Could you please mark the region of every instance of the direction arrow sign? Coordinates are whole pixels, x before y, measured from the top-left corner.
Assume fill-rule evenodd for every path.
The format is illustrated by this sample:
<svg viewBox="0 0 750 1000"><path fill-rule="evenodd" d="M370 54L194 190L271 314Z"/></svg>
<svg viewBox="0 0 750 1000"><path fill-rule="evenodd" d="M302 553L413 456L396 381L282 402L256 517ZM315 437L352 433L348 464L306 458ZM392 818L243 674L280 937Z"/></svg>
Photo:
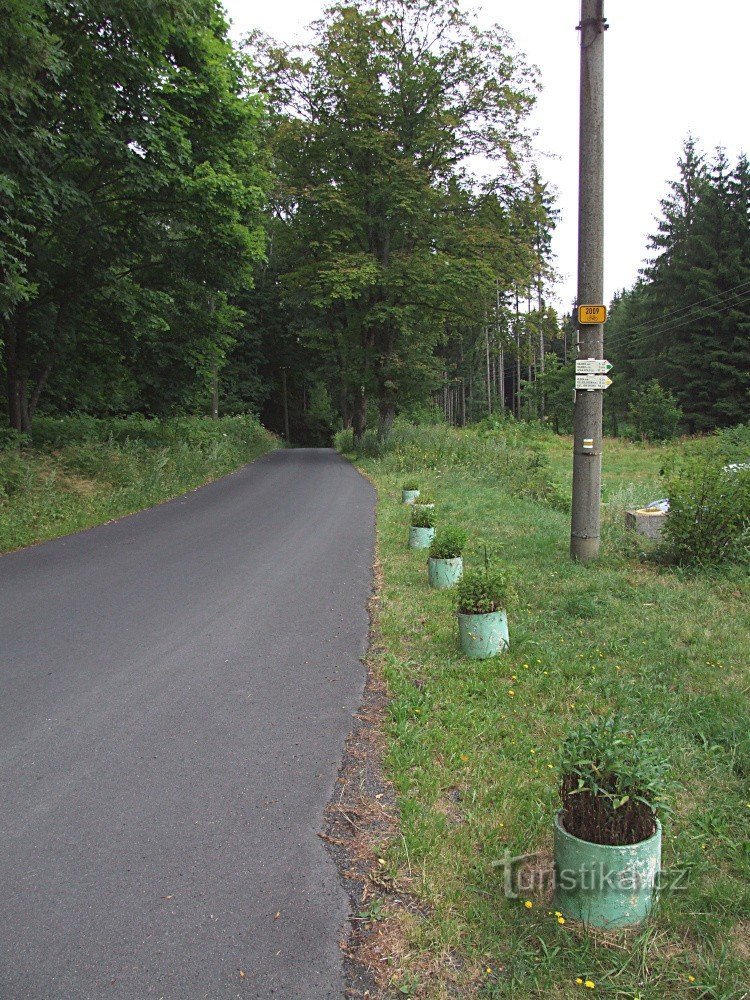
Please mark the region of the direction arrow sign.
<svg viewBox="0 0 750 1000"><path fill-rule="evenodd" d="M590 391L607 389L613 382L606 374L584 374L582 375L576 375L575 382L575 386L576 390L585 390Z"/></svg>
<svg viewBox="0 0 750 1000"><path fill-rule="evenodd" d="M610 362L604 359L593 359L582 359L576 360L575 370L577 374L605 374L611 370L613 366Z"/></svg>

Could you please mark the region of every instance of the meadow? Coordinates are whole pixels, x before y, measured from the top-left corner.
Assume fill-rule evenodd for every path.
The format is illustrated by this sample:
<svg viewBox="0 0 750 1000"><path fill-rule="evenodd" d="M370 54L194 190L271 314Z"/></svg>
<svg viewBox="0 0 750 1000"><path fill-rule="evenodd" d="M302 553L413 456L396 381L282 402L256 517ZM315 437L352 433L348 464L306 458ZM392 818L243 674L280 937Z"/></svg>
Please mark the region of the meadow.
<svg viewBox="0 0 750 1000"><path fill-rule="evenodd" d="M385 771L397 790L400 832L380 849L394 888L368 909L379 941L392 942L386 982L397 994L423 998L577 997L583 994L658 1000L689 997L734 1000L747 996L750 947L750 707L748 700L750 577L746 564L688 571L650 559L649 542L624 530L621 511L665 496L665 478L683 458L743 457L744 436L685 440L660 446L611 439L605 442L603 553L597 564L578 565L568 559L570 441L512 423L461 431L443 427L398 427L389 448L372 446L353 458L378 490L378 553L382 572L370 668L386 677L389 698ZM552 819L558 807L558 754L563 734L581 719L623 713L638 731L652 733L672 767L671 813L664 817L663 890L649 923L626 934L588 932L554 913L545 881L551 869ZM459 524L468 530L467 565L480 566L487 558L512 573L518 597L509 610L511 649L497 658L470 662L459 653L453 595L427 589L426 553L406 550L407 510L400 503L401 484L411 477L436 501L437 525ZM517 898L506 898L503 859L526 854L538 886ZM344 433L337 443L345 453L352 443Z"/></svg>
<svg viewBox="0 0 750 1000"><path fill-rule="evenodd" d="M115 519L169 499L226 474L279 445L277 439L264 429L253 416L229 417L215 421L202 418L177 418L153 421L140 417L105 419L77 416L65 418L39 417L35 422L33 442L4 430L0 443L0 553Z"/></svg>

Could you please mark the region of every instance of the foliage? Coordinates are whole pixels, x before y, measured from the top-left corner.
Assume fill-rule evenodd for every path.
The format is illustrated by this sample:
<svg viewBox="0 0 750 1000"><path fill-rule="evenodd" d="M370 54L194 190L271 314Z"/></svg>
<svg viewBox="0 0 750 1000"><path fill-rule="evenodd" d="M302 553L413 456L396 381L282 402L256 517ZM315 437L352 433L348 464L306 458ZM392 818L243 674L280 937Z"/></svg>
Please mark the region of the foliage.
<svg viewBox="0 0 750 1000"><path fill-rule="evenodd" d="M70 418L37 417L34 447L6 447L0 451L0 551L9 550L116 518L170 498L227 473L277 446L277 441L254 418L245 416L213 420L198 418L170 420Z"/></svg>
<svg viewBox="0 0 750 1000"><path fill-rule="evenodd" d="M650 245L654 254L639 283L615 299L607 326L607 354L616 366L616 395L608 398L609 407L617 401L621 415L629 403L622 389L646 383L657 371L662 388L673 394L691 432L728 426L745 418L750 400L750 301L750 165L743 154L732 167L720 149L709 164L691 138L685 143L678 165L678 175L662 205L662 215Z"/></svg>
<svg viewBox="0 0 750 1000"><path fill-rule="evenodd" d="M591 843L618 845L635 844L655 833L655 814L665 806L668 767L662 752L648 735L637 731L618 716L591 721L569 730L562 745L560 769L564 827L569 833Z"/></svg>
<svg viewBox="0 0 750 1000"><path fill-rule="evenodd" d="M378 849L389 877L380 944L396 982L402 971L424 971L425 996L558 997L570 1000L589 992L575 982L580 977L597 983L592 993L686 1000L692 975L701 991L723 1000L742 996L747 984L744 914L750 901L750 813L747 786L750 763L750 714L747 703L748 570L744 565L684 574L616 549L615 522L606 522L602 545L607 557L585 567L568 560L569 513L507 492L496 475L442 463L425 450L403 472L390 454L358 463L379 490L378 553L382 568L381 598L374 621L373 670L382 671L389 690L385 754L386 775L395 785L400 821L394 837ZM634 731L651 733L661 759L671 761L686 792L672 795L660 898L647 925L628 935L626 955L621 935L586 935L557 919L549 902L552 824L559 805L558 755L567 730L588 718L614 714L627 718ZM391 502L406 472L440 499L442 522L466 527L470 537L464 556L469 565L480 563L484 541L523 586L514 607L511 646L502 659L465 662L457 638L452 593L429 589L423 563L403 548L404 511ZM644 447L624 438L606 442L604 501L618 505L626 493L637 504L666 495L661 469L687 452L705 461L724 434ZM570 442L530 425L508 423L504 432L544 450L554 482L562 482L570 470ZM417 898L407 924L389 908L394 889ZM730 460L747 459L741 433Z"/></svg>
<svg viewBox="0 0 750 1000"><path fill-rule="evenodd" d="M464 575L457 585L456 598L458 612L464 614L486 614L505 609L514 595L507 573L495 569L471 570Z"/></svg>
<svg viewBox="0 0 750 1000"><path fill-rule="evenodd" d="M262 107L249 88L248 62L230 44L226 21L216 0L179 0L169 5L150 0L124 0L115 6L92 0L71 4L14 2L0 25L0 49L11 56L0 63L0 128L9 139L0 152L0 230L3 236L0 266L11 277L0 304L10 424L28 432L38 406L62 413L78 408L104 414L140 409L154 414L207 407L209 391L243 318L232 297L252 283L251 267L263 255L261 212L267 180L258 144Z"/></svg>
<svg viewBox="0 0 750 1000"><path fill-rule="evenodd" d="M682 413L673 394L663 389L655 378L642 389L634 393L629 411L629 417L638 436L645 440L666 440L676 435Z"/></svg>
<svg viewBox="0 0 750 1000"><path fill-rule="evenodd" d="M555 433L566 433L572 431L573 407L573 390L575 383L575 369L573 363L565 364L554 354L546 354L544 372L537 371L534 381L522 381L522 400L529 401L538 412L544 407L545 418L552 423Z"/></svg>
<svg viewBox="0 0 750 1000"><path fill-rule="evenodd" d="M427 467L434 470L460 469L465 474L490 477L507 492L538 499L554 507L569 508L569 499L552 480L547 462L534 437L538 429L519 424L493 424L491 428L468 429L461 431L443 424L418 426L396 419L391 437L372 453L361 447L356 449L358 457L381 458L385 467L400 474L417 467ZM350 438L336 440L346 445Z"/></svg>
<svg viewBox="0 0 750 1000"><path fill-rule="evenodd" d="M414 492L419 490L419 485L417 480L413 479L408 479L403 481L402 486L402 490L408 492Z"/></svg>
<svg viewBox="0 0 750 1000"><path fill-rule="evenodd" d="M663 558L681 565L706 565L729 561L746 561L750 556L750 469L727 471L714 461L696 460L685 463L668 483L670 507L663 529L660 553Z"/></svg>
<svg viewBox="0 0 750 1000"><path fill-rule="evenodd" d="M504 290L529 278L534 265L534 239L546 230L529 206L533 198L541 213L541 181L536 178L536 193L520 179L529 151L524 122L534 98L536 79L502 28L483 29L455 0L429 0L415 5L407 0L358 0L331 5L314 27L310 45L288 48L256 34L249 39L271 114L270 142L278 173L272 266L276 282L267 291L292 318L293 328L334 389L345 424L352 422L356 439L361 439L371 415L367 402L374 399L379 439L388 438L397 406L423 405L439 375L435 353L448 324L482 321L477 292L494 297L498 280ZM471 173L477 153L493 163L499 175L485 186Z"/></svg>
<svg viewBox="0 0 750 1000"><path fill-rule="evenodd" d="M416 506L435 507L435 501L433 497L428 494L423 494L419 493L421 494L415 499L414 504Z"/></svg>
<svg viewBox="0 0 750 1000"><path fill-rule="evenodd" d="M413 505L411 508L411 526L419 528L434 528L436 522L434 509L422 506Z"/></svg>
<svg viewBox="0 0 750 1000"><path fill-rule="evenodd" d="M452 526L446 526L441 528L440 532L433 540L430 546L429 553L430 558L439 559L455 559L462 555L467 539L467 533L462 529Z"/></svg>

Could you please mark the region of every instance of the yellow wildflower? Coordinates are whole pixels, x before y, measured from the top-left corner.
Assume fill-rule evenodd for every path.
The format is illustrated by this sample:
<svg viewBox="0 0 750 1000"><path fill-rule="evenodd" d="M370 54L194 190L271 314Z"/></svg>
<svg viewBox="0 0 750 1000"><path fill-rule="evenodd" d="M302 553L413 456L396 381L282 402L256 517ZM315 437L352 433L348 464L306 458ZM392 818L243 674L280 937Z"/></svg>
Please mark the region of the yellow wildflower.
<svg viewBox="0 0 750 1000"><path fill-rule="evenodd" d="M527 899L524 903L524 907L530 910L533 906L533 902Z"/></svg>

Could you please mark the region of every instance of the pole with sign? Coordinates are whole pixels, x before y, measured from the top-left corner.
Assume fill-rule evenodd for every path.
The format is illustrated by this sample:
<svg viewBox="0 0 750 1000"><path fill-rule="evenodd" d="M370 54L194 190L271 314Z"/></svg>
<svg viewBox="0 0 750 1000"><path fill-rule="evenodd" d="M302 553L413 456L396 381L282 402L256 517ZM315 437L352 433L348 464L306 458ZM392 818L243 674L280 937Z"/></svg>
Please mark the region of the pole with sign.
<svg viewBox="0 0 750 1000"><path fill-rule="evenodd" d="M580 43L580 95L578 269L578 359L576 363L576 386L574 424L573 486L570 551L572 558L586 562L599 555L600 531L603 391L609 383L603 363L603 325L606 320L606 308L603 304L603 245L604 231L603 192L603 79L604 32L607 26L603 13L603 0L581 0ZM579 371L581 360L588 365Z"/></svg>

